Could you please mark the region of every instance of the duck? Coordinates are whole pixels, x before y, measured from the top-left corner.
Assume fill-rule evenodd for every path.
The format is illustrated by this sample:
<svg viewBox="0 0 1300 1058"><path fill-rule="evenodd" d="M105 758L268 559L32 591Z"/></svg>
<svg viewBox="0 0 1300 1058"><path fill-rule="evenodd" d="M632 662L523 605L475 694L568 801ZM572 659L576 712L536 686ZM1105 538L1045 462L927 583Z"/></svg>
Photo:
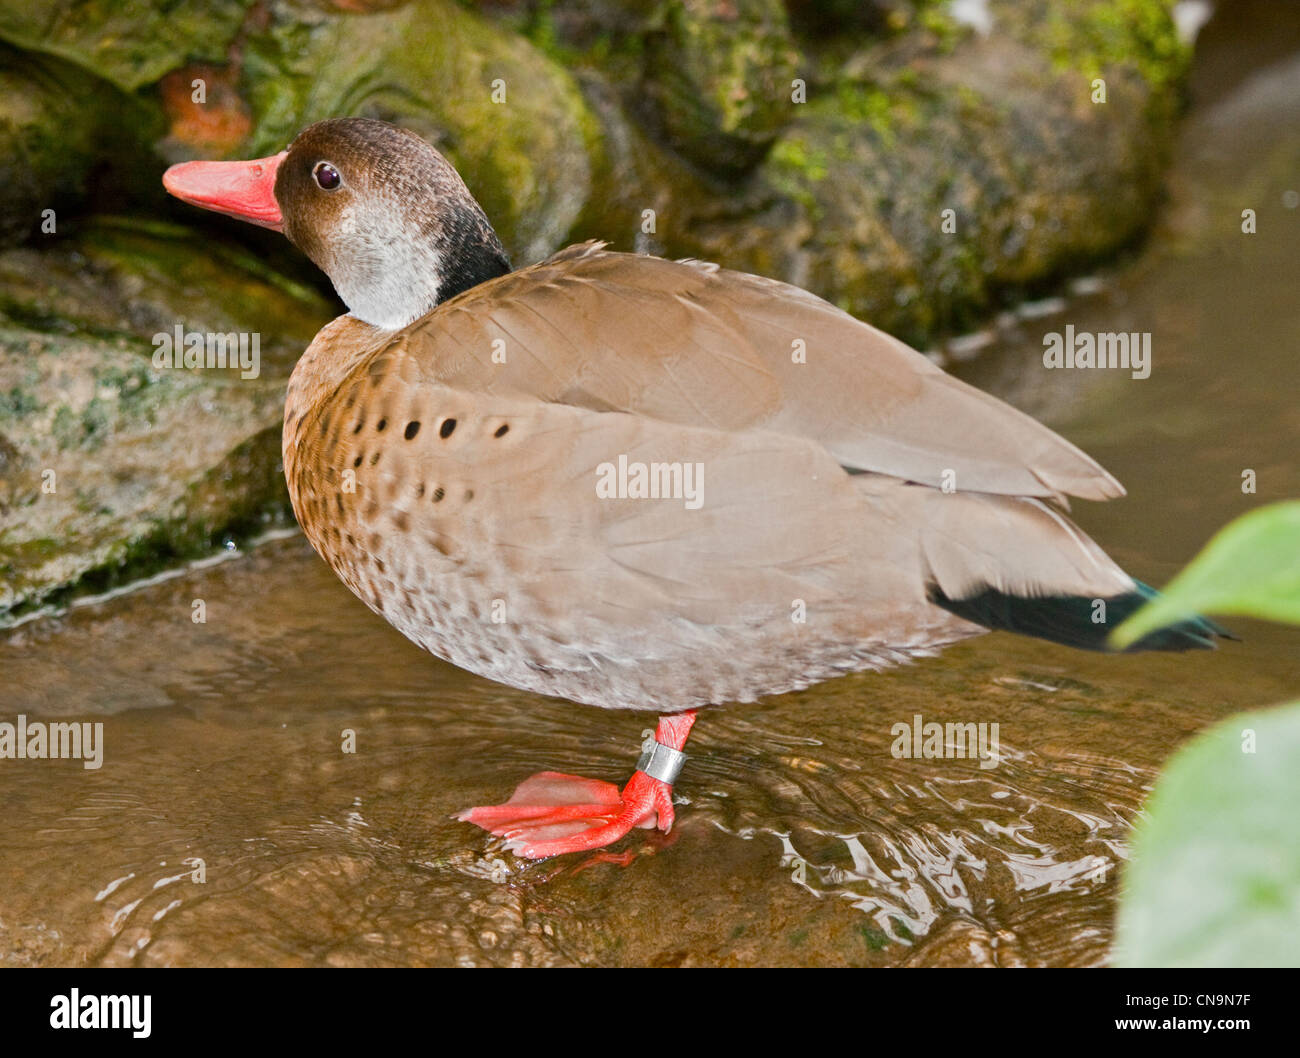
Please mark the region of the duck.
<svg viewBox="0 0 1300 1058"><path fill-rule="evenodd" d="M822 681L913 661L988 630L1004 630L1085 649L1107 650L1106 633L1155 593L1124 571L1068 517L1070 497L1103 502L1125 494L1118 481L1079 448L1021 411L949 375L925 355L798 286L701 261L617 252L597 240L570 246L537 263L515 269L489 220L450 161L415 133L375 119L335 118L309 125L280 154L247 161L188 161L167 169L163 187L183 202L281 232L326 274L349 311L325 326L298 360L288 384L283 425L283 468L293 509L307 540L359 600L424 650L468 671L530 693L606 709L655 711L659 720L625 786L547 770L522 780L506 802L457 812L527 860L604 848L637 828L670 829L687 740L699 711L804 689ZM1143 638L1131 650L1209 649L1223 630L1198 617Z"/></svg>

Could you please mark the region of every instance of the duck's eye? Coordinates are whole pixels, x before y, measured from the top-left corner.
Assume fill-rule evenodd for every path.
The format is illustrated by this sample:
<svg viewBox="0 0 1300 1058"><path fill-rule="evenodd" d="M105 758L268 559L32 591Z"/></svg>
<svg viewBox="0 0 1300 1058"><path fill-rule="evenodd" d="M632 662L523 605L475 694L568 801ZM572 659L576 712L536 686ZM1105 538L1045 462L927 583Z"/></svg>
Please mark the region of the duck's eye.
<svg viewBox="0 0 1300 1058"><path fill-rule="evenodd" d="M323 161L317 163L313 169L313 175L318 186L325 190L333 190L340 186L342 181L341 176L338 171L332 164Z"/></svg>

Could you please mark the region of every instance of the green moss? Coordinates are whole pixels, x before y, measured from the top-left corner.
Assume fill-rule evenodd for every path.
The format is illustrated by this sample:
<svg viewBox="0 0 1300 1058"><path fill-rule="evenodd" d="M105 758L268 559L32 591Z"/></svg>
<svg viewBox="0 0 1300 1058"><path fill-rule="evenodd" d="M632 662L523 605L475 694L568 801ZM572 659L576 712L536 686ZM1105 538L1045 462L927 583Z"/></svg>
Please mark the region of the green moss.
<svg viewBox="0 0 1300 1058"><path fill-rule="evenodd" d="M103 439L108 433L116 412L115 402L109 402L97 395L87 404L80 417L81 438L80 443L84 445L92 445Z"/></svg>
<svg viewBox="0 0 1300 1058"><path fill-rule="evenodd" d="M898 95L870 85L863 85L841 82L836 86L835 104L840 116L852 122L863 124L873 130L887 148L893 147L897 134L897 118L912 104L906 94Z"/></svg>
<svg viewBox="0 0 1300 1058"><path fill-rule="evenodd" d="M1117 67L1132 67L1158 98L1171 91L1184 79L1192 49L1180 40L1171 14L1172 0L1090 0L1082 10L1071 8L1067 13L1053 7L1044 21L1043 35L1056 70L1080 73L1088 79L1106 76L1108 71Z"/></svg>
<svg viewBox="0 0 1300 1058"><path fill-rule="evenodd" d="M554 18L555 0L539 0L523 28L524 34L534 46L557 62L566 63L573 55L573 51L561 44L560 37Z"/></svg>
<svg viewBox="0 0 1300 1058"><path fill-rule="evenodd" d="M34 395L18 386L13 386L7 394L0 395L0 416L11 417L24 416L39 410L41 405Z"/></svg>
<svg viewBox="0 0 1300 1058"><path fill-rule="evenodd" d="M254 255L234 245L205 238L202 253L194 253L196 230L175 225L99 216L44 250L18 249L0 253L0 312L29 330L48 335L76 335L120 345L124 353L121 363L135 362L140 340L150 341L157 331L170 332L178 322L200 331L246 331L260 334L261 370L268 377L285 376L317 331L337 313L332 303L314 289L277 274Z"/></svg>
<svg viewBox="0 0 1300 1058"><path fill-rule="evenodd" d="M293 525L293 516L275 464L278 456L278 429L252 438L235 449L222 465L191 486L177 508L183 512L179 517L148 519L127 539L111 540L98 557L95 565L70 582L51 586L27 574L68 553L68 540L43 538L15 541L0 533L0 572L22 601L8 610L0 608L0 629L34 610L59 610L78 597L103 593L224 549L228 541L249 540L273 528ZM77 546L88 551L100 547L103 540L81 539ZM107 517L114 512L100 507L98 513ZM84 499L73 501L84 507Z"/></svg>
<svg viewBox="0 0 1300 1058"><path fill-rule="evenodd" d="M779 0L752 0L742 6L707 0L663 0L650 6L640 32L645 47L640 62L607 70L613 80L624 84L629 103L649 125L656 138L706 171L735 179L760 162L775 137L791 118L790 92L800 59L791 39L786 12Z"/></svg>
<svg viewBox="0 0 1300 1058"><path fill-rule="evenodd" d="M764 171L773 189L801 205L812 219L821 219L821 208L811 185L825 180L830 170L831 159L823 151L811 148L807 142L796 134L778 141L772 148Z"/></svg>
<svg viewBox="0 0 1300 1058"><path fill-rule="evenodd" d="M771 159L776 165L784 168L791 173L811 181L818 182L825 179L828 174L829 160L826 155L818 151L810 149L807 142L793 136L779 142L773 149Z"/></svg>
<svg viewBox="0 0 1300 1058"><path fill-rule="evenodd" d="M98 447L110 433L118 414L117 402L95 395L79 412L66 405L60 406L56 411L50 432L63 451Z"/></svg>
<svg viewBox="0 0 1300 1058"><path fill-rule="evenodd" d="M40 231L46 210L53 210L60 231L87 198L93 198L99 184L135 185L142 170L153 185L157 174L140 161L148 156L150 138L161 125L149 104L128 95L70 63L13 49L0 42L0 244L19 244Z"/></svg>
<svg viewBox="0 0 1300 1058"><path fill-rule="evenodd" d="M134 358L134 362L128 360L123 366L112 365L95 370L94 377L98 386L116 391L120 398L128 399L142 393L157 382L157 376L151 368L150 363L142 358Z"/></svg>
<svg viewBox="0 0 1300 1058"><path fill-rule="evenodd" d="M51 434L57 442L61 450L75 447L80 441L79 419L75 412L67 405L57 408L51 427Z"/></svg>
<svg viewBox="0 0 1300 1058"><path fill-rule="evenodd" d="M918 20L922 28L933 38L936 48L940 54L950 54L973 30L969 27L959 23L949 15L946 9L939 7L926 7L919 12Z"/></svg>
<svg viewBox="0 0 1300 1058"><path fill-rule="evenodd" d="M0 297L50 317L49 331L32 331L0 316L0 452L6 466L8 516L0 519L0 622L79 593L100 591L212 551L227 534L259 531L288 510L279 461L279 432L283 406L282 383L271 376L235 383L223 374L153 370L149 335L184 319L192 329L220 329L285 335L301 325L306 334L293 341L295 357L328 314L311 315L275 286L242 270L214 244L194 255L192 232L109 224L39 249L19 248L0 254ZM45 468L57 469L57 500L41 494L41 476Z"/></svg>
<svg viewBox="0 0 1300 1058"><path fill-rule="evenodd" d="M585 67L605 68L613 64L638 61L644 51L642 38L635 34L621 33L617 34L605 29L581 40L567 39L561 32L557 24L555 10L558 5L557 0L539 0L520 27L520 32L533 46L561 67L572 70Z"/></svg>
<svg viewBox="0 0 1300 1058"><path fill-rule="evenodd" d="M162 271L197 279L193 269L195 231L187 226L135 216L99 215L85 226L83 240L85 253L100 252L119 261L137 260L142 256L152 258ZM206 241L203 254L222 275L252 279L271 287L301 304L304 310L316 314L326 307L325 301L313 287L297 282L268 266L260 256L232 243ZM278 305L275 312L284 312L285 306ZM176 271L188 267L187 272Z"/></svg>

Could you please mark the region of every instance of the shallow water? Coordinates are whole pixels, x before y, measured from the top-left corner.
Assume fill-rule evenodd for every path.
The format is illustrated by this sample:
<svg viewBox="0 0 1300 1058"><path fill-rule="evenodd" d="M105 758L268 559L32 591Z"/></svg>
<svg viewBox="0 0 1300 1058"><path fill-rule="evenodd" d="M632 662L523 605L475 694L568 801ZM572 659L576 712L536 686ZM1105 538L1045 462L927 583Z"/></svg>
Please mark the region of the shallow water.
<svg viewBox="0 0 1300 1058"><path fill-rule="evenodd" d="M102 720L106 745L104 767L88 771L77 762L0 761L0 962L23 964L543 964L1094 965L1106 961L1129 826L1162 763L1179 743L1212 721L1242 709L1300 696L1300 635L1289 629L1232 621L1244 640L1207 655L1099 657L999 633L898 671L853 676L752 706L705 714L693 735L673 833L637 832L608 854L525 864L449 814L463 806L501 801L526 774L545 768L625 781L652 716L611 715L493 685L422 654L353 598L297 536L97 605L22 626L0 638L0 718ZM1130 490L1124 501L1076 505L1077 520L1138 578L1164 583L1222 523L1251 506L1300 494L1295 455L1300 426L1296 358L1300 210L1284 206L1283 192L1300 190L1300 61L1278 43L1299 39L1291 23L1214 23L1206 30L1168 204L1147 250L1056 315L1023 319L959 373L1045 419L1099 458ZM1078 330L1153 332L1153 375L1139 382L1115 372L1044 371L1041 335L1070 323ZM891 727L918 714L928 721L999 723L1002 763L989 770L974 760L894 759ZM1258 210L1259 234L1240 234L1241 208ZM1257 472L1258 493L1241 494L1244 469ZM205 601L207 623L192 623L193 600ZM340 751L345 729L356 732L356 753ZM1241 53L1268 65L1242 71ZM1272 50L1242 49L1252 36Z"/></svg>

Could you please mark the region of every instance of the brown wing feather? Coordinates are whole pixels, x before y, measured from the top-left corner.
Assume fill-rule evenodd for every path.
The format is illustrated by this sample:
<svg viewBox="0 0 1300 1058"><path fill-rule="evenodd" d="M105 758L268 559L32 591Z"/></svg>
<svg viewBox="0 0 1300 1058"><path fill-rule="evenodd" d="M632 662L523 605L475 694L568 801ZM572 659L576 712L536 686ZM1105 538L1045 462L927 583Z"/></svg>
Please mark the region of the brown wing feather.
<svg viewBox="0 0 1300 1058"><path fill-rule="evenodd" d="M405 333L407 345L435 365L441 382L471 390L525 396L600 411L624 411L669 422L733 431L762 428L817 441L843 466L938 486L952 470L957 490L1015 495L1108 499L1124 494L1118 482L1078 448L1016 409L953 378L904 344L797 287L704 264L609 252L586 243L467 292L441 307ZM806 363L795 362L794 342L804 343Z"/></svg>

